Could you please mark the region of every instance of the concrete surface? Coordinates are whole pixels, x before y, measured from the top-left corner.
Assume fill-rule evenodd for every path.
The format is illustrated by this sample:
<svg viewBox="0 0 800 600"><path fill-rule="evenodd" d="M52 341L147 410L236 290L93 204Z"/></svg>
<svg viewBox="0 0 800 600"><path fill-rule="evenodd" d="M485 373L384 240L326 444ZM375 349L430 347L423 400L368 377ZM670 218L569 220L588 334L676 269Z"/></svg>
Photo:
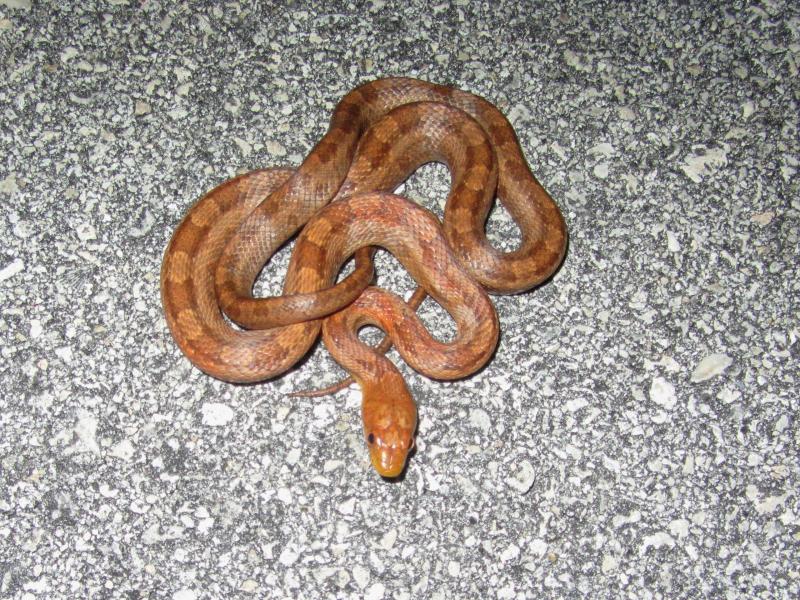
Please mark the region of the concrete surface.
<svg viewBox="0 0 800 600"><path fill-rule="evenodd" d="M0 186L2 246L0 250L0 598L517 598L796 598L800 592L798 474L798 92L800 12L791 2L441 2L292 2L290 8L237 2L47 2L0 0ZM407 75L458 86L492 99L512 119L534 171L562 206L572 237L567 259L554 280L532 293L497 300L504 335L495 359L481 374L462 382L436 383L405 370L420 405L419 449L404 480L390 485L372 474L361 439L356 389L318 400L289 400L285 392L335 381L341 374L322 348L281 380L250 387L215 382L190 366L171 340L161 313L157 282L163 249L180 217L201 193L241 170L299 162L324 131L332 106L352 86L382 75ZM404 189L429 206L440 206L448 178L442 167L426 167ZM498 210L489 225L494 239L513 245L514 229ZM385 259L380 279L408 291L410 283ZM264 278L264 290L276 289L285 254ZM447 322L429 305L423 312L434 327Z"/></svg>

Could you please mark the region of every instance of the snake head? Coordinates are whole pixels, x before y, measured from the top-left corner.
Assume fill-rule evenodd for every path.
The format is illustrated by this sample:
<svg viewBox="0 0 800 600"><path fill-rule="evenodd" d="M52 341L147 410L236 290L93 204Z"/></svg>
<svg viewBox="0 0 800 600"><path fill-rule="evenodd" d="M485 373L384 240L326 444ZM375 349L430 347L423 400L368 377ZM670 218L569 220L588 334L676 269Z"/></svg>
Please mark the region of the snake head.
<svg viewBox="0 0 800 600"><path fill-rule="evenodd" d="M401 474L406 464L409 453L414 448L414 434L413 430L383 432L377 434L371 431L367 434L366 438L369 449L371 463L375 469L382 477L393 478Z"/></svg>
<svg viewBox="0 0 800 600"><path fill-rule="evenodd" d="M403 384L402 390L396 390L392 393L384 390L371 394L365 392L362 407L362 414L365 438L369 451L371 463L377 472L385 478L395 478L403 472L409 453L415 446L414 438L417 422L416 406L410 394Z"/></svg>

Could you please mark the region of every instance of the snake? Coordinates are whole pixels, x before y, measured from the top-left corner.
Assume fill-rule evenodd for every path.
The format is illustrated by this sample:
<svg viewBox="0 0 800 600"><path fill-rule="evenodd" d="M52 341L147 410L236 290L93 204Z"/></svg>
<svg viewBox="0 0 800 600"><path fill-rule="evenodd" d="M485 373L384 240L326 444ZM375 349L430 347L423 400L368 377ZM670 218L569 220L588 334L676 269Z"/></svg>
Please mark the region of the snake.
<svg viewBox="0 0 800 600"><path fill-rule="evenodd" d="M545 282L561 264L567 247L567 227L557 204L532 174L511 124L492 103L468 91L409 78L387 78L367 82L347 93L334 108L328 130L297 168L258 169L225 181L200 198L180 221L165 250L161 271L161 297L166 323L178 347L194 366L213 377L235 383L259 382L279 376L300 362L321 334L327 350L361 387L363 432L372 465L385 479L402 475L415 444L418 411L402 375L381 350L363 343L357 332L367 325L379 327L409 366L433 379L459 379L473 374L491 358L500 336L497 314L487 294L517 294ZM407 269L423 293L441 305L455 322L456 335L446 342L435 339L415 313L416 304L373 285L375 247L387 249ZM392 192L422 164L442 161L450 170L451 184L441 222L432 212ZM254 282L271 257L298 232L280 296L262 298L253 295ZM485 224L496 197L502 203L520 230L520 243L507 253L494 248L485 235ZM338 281L343 265L355 256L353 273Z"/></svg>

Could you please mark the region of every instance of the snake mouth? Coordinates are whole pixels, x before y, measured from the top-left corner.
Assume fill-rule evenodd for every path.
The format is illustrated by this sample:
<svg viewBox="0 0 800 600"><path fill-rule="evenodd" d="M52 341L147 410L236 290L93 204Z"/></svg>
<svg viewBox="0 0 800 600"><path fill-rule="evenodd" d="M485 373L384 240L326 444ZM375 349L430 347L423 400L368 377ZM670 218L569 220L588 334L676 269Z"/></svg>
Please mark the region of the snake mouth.
<svg viewBox="0 0 800 600"><path fill-rule="evenodd" d="M386 449L376 449L370 452L370 459L373 467L381 477L388 479L394 479L400 476L403 472L406 466L408 453L404 451L387 452Z"/></svg>

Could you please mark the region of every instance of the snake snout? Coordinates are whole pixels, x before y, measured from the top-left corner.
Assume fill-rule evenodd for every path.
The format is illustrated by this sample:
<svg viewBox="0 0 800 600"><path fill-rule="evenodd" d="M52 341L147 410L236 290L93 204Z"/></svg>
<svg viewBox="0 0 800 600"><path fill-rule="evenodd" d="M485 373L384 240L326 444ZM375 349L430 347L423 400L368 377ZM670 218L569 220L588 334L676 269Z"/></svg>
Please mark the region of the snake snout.
<svg viewBox="0 0 800 600"><path fill-rule="evenodd" d="M404 470L411 447L405 445L401 446L379 445L377 442L369 445L370 459L374 469L383 477L388 478L394 478L400 475Z"/></svg>

